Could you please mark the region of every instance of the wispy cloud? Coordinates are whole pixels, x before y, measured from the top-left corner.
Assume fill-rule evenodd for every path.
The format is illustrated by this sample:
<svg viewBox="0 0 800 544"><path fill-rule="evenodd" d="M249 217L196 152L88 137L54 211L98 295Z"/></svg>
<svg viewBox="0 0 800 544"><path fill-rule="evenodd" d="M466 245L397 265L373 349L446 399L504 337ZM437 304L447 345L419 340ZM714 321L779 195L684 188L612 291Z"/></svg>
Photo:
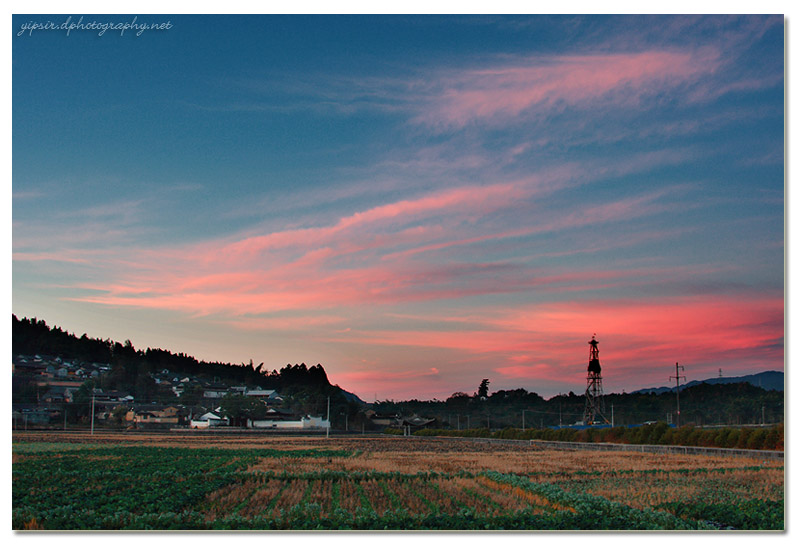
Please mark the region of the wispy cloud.
<svg viewBox="0 0 800 544"><path fill-rule="evenodd" d="M489 123L518 121L521 114L550 115L567 107L584 109L602 104L608 104L647 107L643 102L668 90L685 85L715 70L719 56L713 51L689 52L647 51L633 54L605 54L586 56L563 56L525 59L504 67L472 70L450 76L441 81L442 90L429 103L417 118L417 122L451 128L463 127L472 122L485 122Z"/></svg>
<svg viewBox="0 0 800 544"><path fill-rule="evenodd" d="M438 191L412 199L398 200L344 216L326 226L279 230L267 234L173 247L128 251L117 266L113 255L107 255L106 265L115 278L106 284L80 284L96 291L79 299L85 302L108 305L169 309L197 315L221 314L240 315L289 310L460 298L530 290L586 290L617 282L621 273L565 272L485 257L480 262L409 259L474 244L616 223L659 214L672 207L662 200L676 190L666 189L574 209L547 211L537 210L537 199L573 182L574 169L561 170L561 177L533 176L519 180L479 186L470 185ZM528 226L512 228L509 223L517 212L529 214Z"/></svg>

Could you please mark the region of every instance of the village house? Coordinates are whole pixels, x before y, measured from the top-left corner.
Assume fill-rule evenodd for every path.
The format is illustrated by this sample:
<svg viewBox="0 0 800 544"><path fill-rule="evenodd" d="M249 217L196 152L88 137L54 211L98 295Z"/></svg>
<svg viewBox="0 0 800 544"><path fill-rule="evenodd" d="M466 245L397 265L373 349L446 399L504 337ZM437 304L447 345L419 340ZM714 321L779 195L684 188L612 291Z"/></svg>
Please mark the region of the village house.
<svg viewBox="0 0 800 544"><path fill-rule="evenodd" d="M228 394L228 386L218 384L208 385L209 386L204 387L203 397L210 399L219 399L225 397L226 394Z"/></svg>
<svg viewBox="0 0 800 544"><path fill-rule="evenodd" d="M14 429L24 429L30 424L46 424L50 422L51 418L57 417L61 412L55 408L44 407L33 404L17 405L12 410L12 424Z"/></svg>
<svg viewBox="0 0 800 544"><path fill-rule="evenodd" d="M73 402L73 394L77 391L79 387L52 386L39 398L39 402L50 404L56 404L69 403Z"/></svg>
<svg viewBox="0 0 800 544"><path fill-rule="evenodd" d="M404 427L410 428L413 433L413 430L418 430L423 428L435 426L436 418L425 418L415 415L409 417L405 417L400 420L399 426Z"/></svg>
<svg viewBox="0 0 800 544"><path fill-rule="evenodd" d="M219 413L213 412L207 412L195 418L192 418L189 423L190 428L206 428L229 425L229 421L228 418L222 417Z"/></svg>
<svg viewBox="0 0 800 544"><path fill-rule="evenodd" d="M145 406L130 410L126 413L125 420L136 425L146 424L151 425L155 424L162 425L178 425L180 421L181 412L179 408L173 406L159 407L154 405L149 407Z"/></svg>
<svg viewBox="0 0 800 544"><path fill-rule="evenodd" d="M368 410L366 415L371 423L376 426L381 427L398 426L401 421L401 416L398 414L383 414L377 413L372 410Z"/></svg>

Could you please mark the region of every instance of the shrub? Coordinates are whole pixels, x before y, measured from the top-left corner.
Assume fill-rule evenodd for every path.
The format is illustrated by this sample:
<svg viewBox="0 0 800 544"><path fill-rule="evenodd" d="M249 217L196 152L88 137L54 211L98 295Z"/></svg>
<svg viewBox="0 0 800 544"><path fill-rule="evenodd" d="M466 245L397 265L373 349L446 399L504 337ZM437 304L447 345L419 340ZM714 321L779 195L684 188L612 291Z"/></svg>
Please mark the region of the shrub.
<svg viewBox="0 0 800 544"><path fill-rule="evenodd" d="M750 429L740 429L739 437L734 447L740 449L746 449L748 441L750 437L750 435L754 432Z"/></svg>
<svg viewBox="0 0 800 544"><path fill-rule="evenodd" d="M661 436L658 441L658 444L665 445L674 445L674 432L672 428L667 428L665 432Z"/></svg>
<svg viewBox="0 0 800 544"><path fill-rule="evenodd" d="M505 439L521 439L522 432L515 428L511 427L507 427L499 431L494 434L494 438Z"/></svg>
<svg viewBox="0 0 800 544"><path fill-rule="evenodd" d="M784 450L784 424L782 423L776 427L776 434L777 434L775 446L775 450Z"/></svg>
<svg viewBox="0 0 800 544"><path fill-rule="evenodd" d="M731 429L727 434L725 443L723 447L730 448L735 448L739 440L741 433L741 429Z"/></svg>
<svg viewBox="0 0 800 544"><path fill-rule="evenodd" d="M728 439L733 429L724 429L726 428L717 430L714 434L714 446L716 447L723 448L728 447Z"/></svg>
<svg viewBox="0 0 800 544"><path fill-rule="evenodd" d="M754 432L749 437L746 445L747 449L762 449L767 435L767 429L759 429Z"/></svg>
<svg viewBox="0 0 800 544"><path fill-rule="evenodd" d="M626 429L623 427L613 427L609 429L606 429L604 435L603 440L607 442L615 442L613 443L623 442Z"/></svg>
<svg viewBox="0 0 800 544"><path fill-rule="evenodd" d="M761 448L767 450L783 450L783 424L769 428L767 431Z"/></svg>
<svg viewBox="0 0 800 544"><path fill-rule="evenodd" d="M675 431L675 445L684 445L688 446L691 445L691 436L694 431L694 426L690 424L682 426Z"/></svg>

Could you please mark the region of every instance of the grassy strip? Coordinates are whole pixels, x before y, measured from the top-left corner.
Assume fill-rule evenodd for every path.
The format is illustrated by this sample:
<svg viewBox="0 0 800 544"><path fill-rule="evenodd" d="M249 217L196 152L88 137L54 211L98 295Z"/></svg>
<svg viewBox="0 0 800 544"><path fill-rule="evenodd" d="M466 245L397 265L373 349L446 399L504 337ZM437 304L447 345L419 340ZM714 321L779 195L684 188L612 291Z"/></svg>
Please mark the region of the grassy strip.
<svg viewBox="0 0 800 544"><path fill-rule="evenodd" d="M340 480L337 479L332 482L331 495L331 511L337 511L340 507L340 494L341 496L340 487Z"/></svg>
<svg viewBox="0 0 800 544"><path fill-rule="evenodd" d="M412 494L418 498L423 502L430 512L436 515L440 513L439 505L434 503L427 498L417 490L416 486L408 482L404 482L403 484Z"/></svg>
<svg viewBox="0 0 800 544"><path fill-rule="evenodd" d="M486 495L475 490L469 489L464 489L464 492L482 502L492 511L502 511L503 509L498 503ZM454 501L460 504L464 504L459 501Z"/></svg>
<svg viewBox="0 0 800 544"><path fill-rule="evenodd" d="M297 506L303 506L307 505L314 485L314 480L308 480L308 482L305 490L303 496Z"/></svg>
<svg viewBox="0 0 800 544"><path fill-rule="evenodd" d="M366 511L370 512L375 513L374 509L359 481L353 481L356 491L359 496L361 507Z"/></svg>
<svg viewBox="0 0 800 544"><path fill-rule="evenodd" d="M389 489L387 485L385 480L377 481L378 484L389 499L393 509L398 510L404 510L404 506L400 500L394 492Z"/></svg>
<svg viewBox="0 0 800 544"><path fill-rule="evenodd" d="M274 497L273 497L264 510L268 512L273 510L277 504L283 492L288 488L291 483L291 480L285 480L283 485Z"/></svg>
<svg viewBox="0 0 800 544"><path fill-rule="evenodd" d="M452 496L449 495L442 491L438 484L432 481L428 481L424 483L430 487L434 489L437 493L446 498L450 500L454 505L460 509L470 509L466 504ZM471 490L467 489L463 490L474 495L474 492L471 493Z"/></svg>

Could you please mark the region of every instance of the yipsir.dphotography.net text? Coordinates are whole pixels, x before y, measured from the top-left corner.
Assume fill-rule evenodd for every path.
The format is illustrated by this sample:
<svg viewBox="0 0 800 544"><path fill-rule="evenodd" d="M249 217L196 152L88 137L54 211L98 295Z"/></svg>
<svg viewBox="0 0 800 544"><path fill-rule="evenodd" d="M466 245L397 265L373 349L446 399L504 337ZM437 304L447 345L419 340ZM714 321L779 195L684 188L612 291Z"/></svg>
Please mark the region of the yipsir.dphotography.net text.
<svg viewBox="0 0 800 544"><path fill-rule="evenodd" d="M134 32L136 36L140 36L146 31L160 31L169 30L174 26L169 20L156 23L139 22L138 16L134 16L130 21L119 22L115 21L84 21L83 15L75 22L72 16L68 16L66 20L60 23L48 20L44 22L31 20L21 25L16 35L20 36L24 35L33 36L34 31L55 31L64 32L68 37L72 31L89 31L96 32L98 36L103 36L107 31L118 32L120 36L124 36L126 32Z"/></svg>

